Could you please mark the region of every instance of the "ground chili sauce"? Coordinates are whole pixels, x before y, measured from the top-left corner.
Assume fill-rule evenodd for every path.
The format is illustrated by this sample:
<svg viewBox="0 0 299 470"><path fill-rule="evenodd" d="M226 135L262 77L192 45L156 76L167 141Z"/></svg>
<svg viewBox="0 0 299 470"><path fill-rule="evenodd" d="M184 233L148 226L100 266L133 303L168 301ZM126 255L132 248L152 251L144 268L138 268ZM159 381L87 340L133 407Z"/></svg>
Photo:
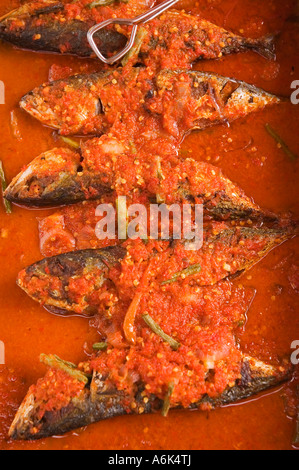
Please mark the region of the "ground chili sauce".
<svg viewBox="0 0 299 470"><path fill-rule="evenodd" d="M166 422L159 416L142 417L137 424L135 420L124 422L118 419L109 424L101 423L89 430L94 439L69 435L60 442L52 439L33 444L25 444L29 448L95 448L99 446L97 436L100 432L102 448L153 448L157 446L183 448L289 448L294 425L285 416L280 392L250 404L217 411L209 415L209 421L199 413L173 413ZM277 211L292 211L297 215L296 196L297 163L291 163L272 141L265 138L263 124L269 120L280 129L290 146L296 150L296 115L296 108L287 105L285 109L267 111L235 124L228 129L224 127L190 136L184 143L183 150L193 157L215 163L225 170L226 174L264 207ZM9 363L21 366L31 383L43 374L43 367L36 365L38 354L46 349L59 353L62 357L78 362L82 359L82 345L93 333L82 319L71 319L67 336L65 332L65 324L58 318L51 318L12 287L8 294L6 279L13 281L18 270L38 258L38 239L32 239L32 233L36 233L36 214L28 213L16 208L12 217L4 216L1 222L1 256L4 261L8 246L15 255L15 263L11 263L1 277L1 289L6 302L0 309L4 341L7 345L7 356ZM294 256L297 242L293 240L274 252L246 276L234 282L233 293L236 304L246 303L242 284L257 288L257 295L248 315L246 330L238 336L250 354L263 355L272 360L289 350L291 341L295 339L296 327L293 320L296 309L296 266L298 262ZM278 46L278 62L269 63L251 53L219 60L215 63L203 63L196 67L247 80L279 94L289 94L289 86L297 70L296 54L290 40L298 35L293 22L285 24ZM244 2L240 5L233 1L221 2L216 0L212 2L197 2L194 11L200 11L207 19L248 36L256 37L282 27L283 21L292 11L292 2L282 5L276 0L261 6L259 2ZM53 142L49 131L41 128L21 113L18 117L22 141L15 140L7 124L3 148L8 153L14 151L14 159L3 159L10 177L37 154L37 144L32 144L32 134L40 136L39 151L47 150ZM14 52L6 46L1 46L2 60L8 64L7 75L15 63L21 68L28 60L42 68L46 76L50 65L55 61L76 71L85 65L73 58L57 58ZM3 110L3 122L8 123L9 111L22 94L41 82L40 75L33 70L23 82L14 81L15 86ZM127 361L129 372L137 366L134 354L128 360L120 349L119 356L120 365ZM217 323L217 302L228 297L218 293L216 301L211 300L211 316ZM167 296L161 297L153 298L153 312L157 311L154 305L167 305ZM165 357L160 357L150 365L158 368L161 361L174 358L165 350ZM159 341L154 337L146 346L155 348L161 354ZM144 369L137 363L138 374L149 375L145 360ZM231 320L237 311L228 304L227 318ZM138 320L141 336L147 338L148 332ZM187 328L184 334L190 334L191 342L199 338ZM155 382L149 382L150 390L160 393ZM24 444L2 443L4 447L15 448ZM179 423L183 433L179 429L173 435L172 426ZM126 426L126 437L116 432ZM177 299L175 293L168 293L172 303ZM9 423L12 417L7 413L2 421ZM225 385L220 375L217 390ZM110 363L104 353L102 367ZM17 2L8 2L7 9L17 6ZM32 345L32 331L39 340ZM203 423L206 431L204 435L198 431ZM224 283L223 289L226 293L232 289ZM22 358L16 351L22 343ZM236 377L239 372L232 367L232 377ZM191 8L190 2L182 2L187 9ZM20 402L25 392L19 390ZM131 384L137 378L131 374ZM243 137L247 128L248 140ZM192 400L192 391L186 400ZM78 342L78 346L74 345L74 336ZM49 342L49 330L53 334ZM22 223L21 235L18 227ZM187 422L190 433L186 432ZM279 429L274 435L273 429Z"/></svg>

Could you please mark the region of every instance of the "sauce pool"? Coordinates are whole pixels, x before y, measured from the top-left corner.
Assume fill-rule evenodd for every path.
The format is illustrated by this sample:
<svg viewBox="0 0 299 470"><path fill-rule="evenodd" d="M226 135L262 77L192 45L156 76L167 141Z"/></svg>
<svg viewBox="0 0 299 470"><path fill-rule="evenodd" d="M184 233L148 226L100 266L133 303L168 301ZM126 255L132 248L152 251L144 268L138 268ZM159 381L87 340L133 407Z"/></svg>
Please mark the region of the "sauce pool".
<svg viewBox="0 0 299 470"><path fill-rule="evenodd" d="M40 353L54 353L74 363L80 363L89 350L87 346L97 341L98 337L92 323L80 317L62 318L48 313L28 298L15 284L17 273L26 266L42 258L39 248L37 219L49 215L54 211L30 211L13 206L13 215L6 215L1 204L0 211L0 340L4 342L6 366L0 368L0 449L266 449L291 449L295 424L285 399L290 393L288 384L246 402L210 412L172 411L166 419L159 415L123 417L96 424L68 434L61 439L51 438L35 442L13 442L8 440L7 432L15 413L29 386L45 374L45 368L38 360ZM222 126L187 136L182 146L182 154L219 166L228 177L264 208L277 212L292 212L295 219L299 216L298 193L298 159L293 163L264 129L268 122L282 137L295 154L299 154L298 128L299 120L299 106L286 103L237 121L229 127ZM193 69L219 73L246 81L278 95L290 97L292 81L299 79L299 64L297 48L299 37L298 19L294 1L223 0L181 1L179 6L237 33L253 38L280 31L277 41L277 59L274 63L250 52L226 57L215 61L198 62ZM298 303L298 240L292 239L272 252L249 272L233 282L256 289L256 295L249 311L246 326L240 336L241 350L273 363L283 356L291 353L291 343L299 338ZM5 105L0 105L0 140L1 156L8 181L36 156L57 145L57 138L50 129L45 128L18 108L18 101L25 93L48 79L49 69L53 65L84 73L99 69L99 65L96 61L19 51L6 44L0 44L1 78L5 85ZM19 6L19 0L2 0L0 8L1 15Z"/></svg>

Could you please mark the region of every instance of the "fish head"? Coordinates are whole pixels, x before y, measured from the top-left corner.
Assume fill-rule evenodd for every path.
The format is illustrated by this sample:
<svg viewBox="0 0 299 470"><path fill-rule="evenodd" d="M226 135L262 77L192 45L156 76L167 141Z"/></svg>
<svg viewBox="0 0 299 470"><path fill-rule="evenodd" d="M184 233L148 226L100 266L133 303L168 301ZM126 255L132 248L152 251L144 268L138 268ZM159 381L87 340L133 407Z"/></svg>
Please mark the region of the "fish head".
<svg viewBox="0 0 299 470"><path fill-rule="evenodd" d="M16 176L8 187L5 192L5 198L11 202L22 205L31 204L36 207L45 206L55 206L55 203L63 204L67 196L71 191L75 191L75 184L80 168L80 154L65 148L55 148L52 150L44 153L32 161L20 174Z"/></svg>
<svg viewBox="0 0 299 470"><path fill-rule="evenodd" d="M22 289L32 298L40 303L48 310L52 312L65 315L74 314L86 316L92 316L100 310L104 308L101 295L105 289L110 288L110 293L113 292L113 283L109 279L109 272L111 268L117 266L126 254L126 249L119 246L113 246L100 250L93 250L93 249L71 252L45 259L30 266L19 273L17 281L18 286ZM113 301L113 295L109 295L109 302ZM95 292L99 292L99 298L95 297Z"/></svg>
<svg viewBox="0 0 299 470"><path fill-rule="evenodd" d="M46 83L36 88L24 96L20 102L20 107L37 119L45 125L58 130L63 135L83 135L87 134L101 135L107 131L107 114L110 110L109 104L109 99L106 89L113 78L110 72L101 72L88 75L77 75L68 78ZM114 100L113 99L110 92L110 100Z"/></svg>

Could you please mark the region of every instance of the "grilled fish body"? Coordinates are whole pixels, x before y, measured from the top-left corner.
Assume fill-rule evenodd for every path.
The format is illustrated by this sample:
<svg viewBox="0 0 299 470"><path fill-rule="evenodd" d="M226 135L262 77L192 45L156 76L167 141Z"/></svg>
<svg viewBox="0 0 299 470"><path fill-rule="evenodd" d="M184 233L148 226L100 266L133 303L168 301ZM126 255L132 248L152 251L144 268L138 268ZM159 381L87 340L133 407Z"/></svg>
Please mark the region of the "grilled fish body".
<svg viewBox="0 0 299 470"><path fill-rule="evenodd" d="M271 105L280 103L280 98L240 81L210 73L164 70L158 73L152 81L144 69L133 69L128 73L120 70L87 75L80 75L41 85L23 97L20 104L23 109L46 125L59 130L61 134L96 135L109 131L120 115L123 123L126 114L132 117L133 112L138 120L142 114L145 119L148 113L161 120L164 131L177 138L181 138L187 133L195 129L202 129L224 122L230 122Z"/></svg>
<svg viewBox="0 0 299 470"><path fill-rule="evenodd" d="M125 195L136 189L152 198L159 196L159 200L168 204L175 203L180 203L187 200L196 202L204 205L205 214L217 219L238 218L266 218L275 220L276 216L262 210L235 185L222 174L221 170L205 162L197 162L191 159L183 161L175 159L176 166L172 166L163 160L159 163L152 159L143 161L141 155L138 166L134 165L134 173L127 170L137 156L113 138L103 138L90 141L83 147L82 156L78 153L67 149L59 148L45 153L38 157L13 180L5 192L5 198L14 203L31 207L53 207L65 204L72 204L80 201L96 199L114 190L119 195ZM159 172L163 175L163 179L158 177ZM123 179L125 174L127 179Z"/></svg>
<svg viewBox="0 0 299 470"><path fill-rule="evenodd" d="M72 10L72 4L61 1L51 0L41 0L26 4L6 15L0 21L0 38L20 48L38 51L73 54L85 57L90 57L92 52L87 39L88 29L97 22L96 18L100 21L111 17L111 15L118 11L119 1L115 8L104 7L106 16L101 15L101 11L95 10L95 16L88 6L79 14L76 7ZM102 52L107 55L123 48L128 40L125 36L114 29L106 29L98 32L95 36L95 41ZM127 17L133 17L145 11L154 3L150 0L139 1L131 0L127 4L127 8L119 10Z"/></svg>
<svg viewBox="0 0 299 470"><path fill-rule="evenodd" d="M77 5L71 3L52 0L44 0L28 3L6 15L0 21L0 39L11 43L21 48L42 51L71 54L86 57L92 56L93 52L87 41L87 32L91 26L111 17L131 18L143 12L152 6L154 2L150 0L122 2L110 2L110 5L90 9L88 5L80 9ZM274 50L273 41L269 38L254 40L238 36L197 17L185 14L181 12L169 11L142 29L142 43L138 44L136 56L131 59L135 62L143 62L147 65L153 61L158 65L168 55L168 64L174 67L185 66L197 59L215 59L222 55L249 50L254 50L268 58L274 58ZM102 30L95 35L96 44L105 55L122 49L127 41L129 34L127 29L117 27L109 29Z"/></svg>
<svg viewBox="0 0 299 470"><path fill-rule="evenodd" d="M39 405L33 392L29 391L22 404L10 428L9 435L13 440L32 440L65 433L74 429L117 416L129 414L150 413L157 412L162 408L163 402L153 397L145 404L141 395L142 387L134 398L135 407L134 412L130 406L133 398L124 395L123 393L105 386L105 381L99 374L94 373L91 384L86 386L80 396L71 399L68 405L58 410L47 411L42 418L39 418ZM242 361L241 378L233 387L229 388L221 395L215 398L211 398L207 396L202 397L197 404L192 405L193 409L207 406L214 408L227 405L250 397L263 391L276 386L290 379L291 373L291 366L272 367L253 358L244 356Z"/></svg>
<svg viewBox="0 0 299 470"><path fill-rule="evenodd" d="M160 115L163 122L163 128L172 135L176 137L182 136L194 129L202 130L208 127L226 122L228 123L262 109L268 106L280 103L281 99L260 89L241 81L206 72L191 72L162 70L157 77L156 84L159 94L145 105L150 112Z"/></svg>
<svg viewBox="0 0 299 470"><path fill-rule="evenodd" d="M32 298L50 310L65 314L93 315L101 310L102 304L98 301L104 291L115 295L116 291L114 283L109 280L109 269L118 265L125 258L127 251L119 245L98 250L85 250L58 255L38 262L20 272L18 278L18 285ZM291 233L286 229L243 228L239 229L226 229L215 235L208 234L204 238L203 246L196 253L185 250L184 255L185 260L189 259L189 265L199 264L201 269L199 273L188 278L188 280L196 280L197 285L204 286L214 285L221 280L243 272L259 261L268 252L289 237ZM158 283L163 284L171 278L172 260L176 249L175 245L169 249L167 258L163 258L158 276ZM184 246L184 242L176 242Z"/></svg>

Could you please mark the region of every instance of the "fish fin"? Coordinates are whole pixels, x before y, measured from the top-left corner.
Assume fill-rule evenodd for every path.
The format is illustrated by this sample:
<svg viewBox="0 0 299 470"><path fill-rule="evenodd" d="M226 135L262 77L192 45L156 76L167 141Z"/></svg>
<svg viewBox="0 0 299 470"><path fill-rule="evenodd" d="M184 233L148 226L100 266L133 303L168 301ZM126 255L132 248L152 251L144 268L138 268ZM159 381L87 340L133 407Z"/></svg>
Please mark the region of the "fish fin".
<svg viewBox="0 0 299 470"><path fill-rule="evenodd" d="M275 44L275 40L277 36L275 34L271 34L265 36L258 40L253 45L252 49L263 57L270 60L276 60Z"/></svg>

